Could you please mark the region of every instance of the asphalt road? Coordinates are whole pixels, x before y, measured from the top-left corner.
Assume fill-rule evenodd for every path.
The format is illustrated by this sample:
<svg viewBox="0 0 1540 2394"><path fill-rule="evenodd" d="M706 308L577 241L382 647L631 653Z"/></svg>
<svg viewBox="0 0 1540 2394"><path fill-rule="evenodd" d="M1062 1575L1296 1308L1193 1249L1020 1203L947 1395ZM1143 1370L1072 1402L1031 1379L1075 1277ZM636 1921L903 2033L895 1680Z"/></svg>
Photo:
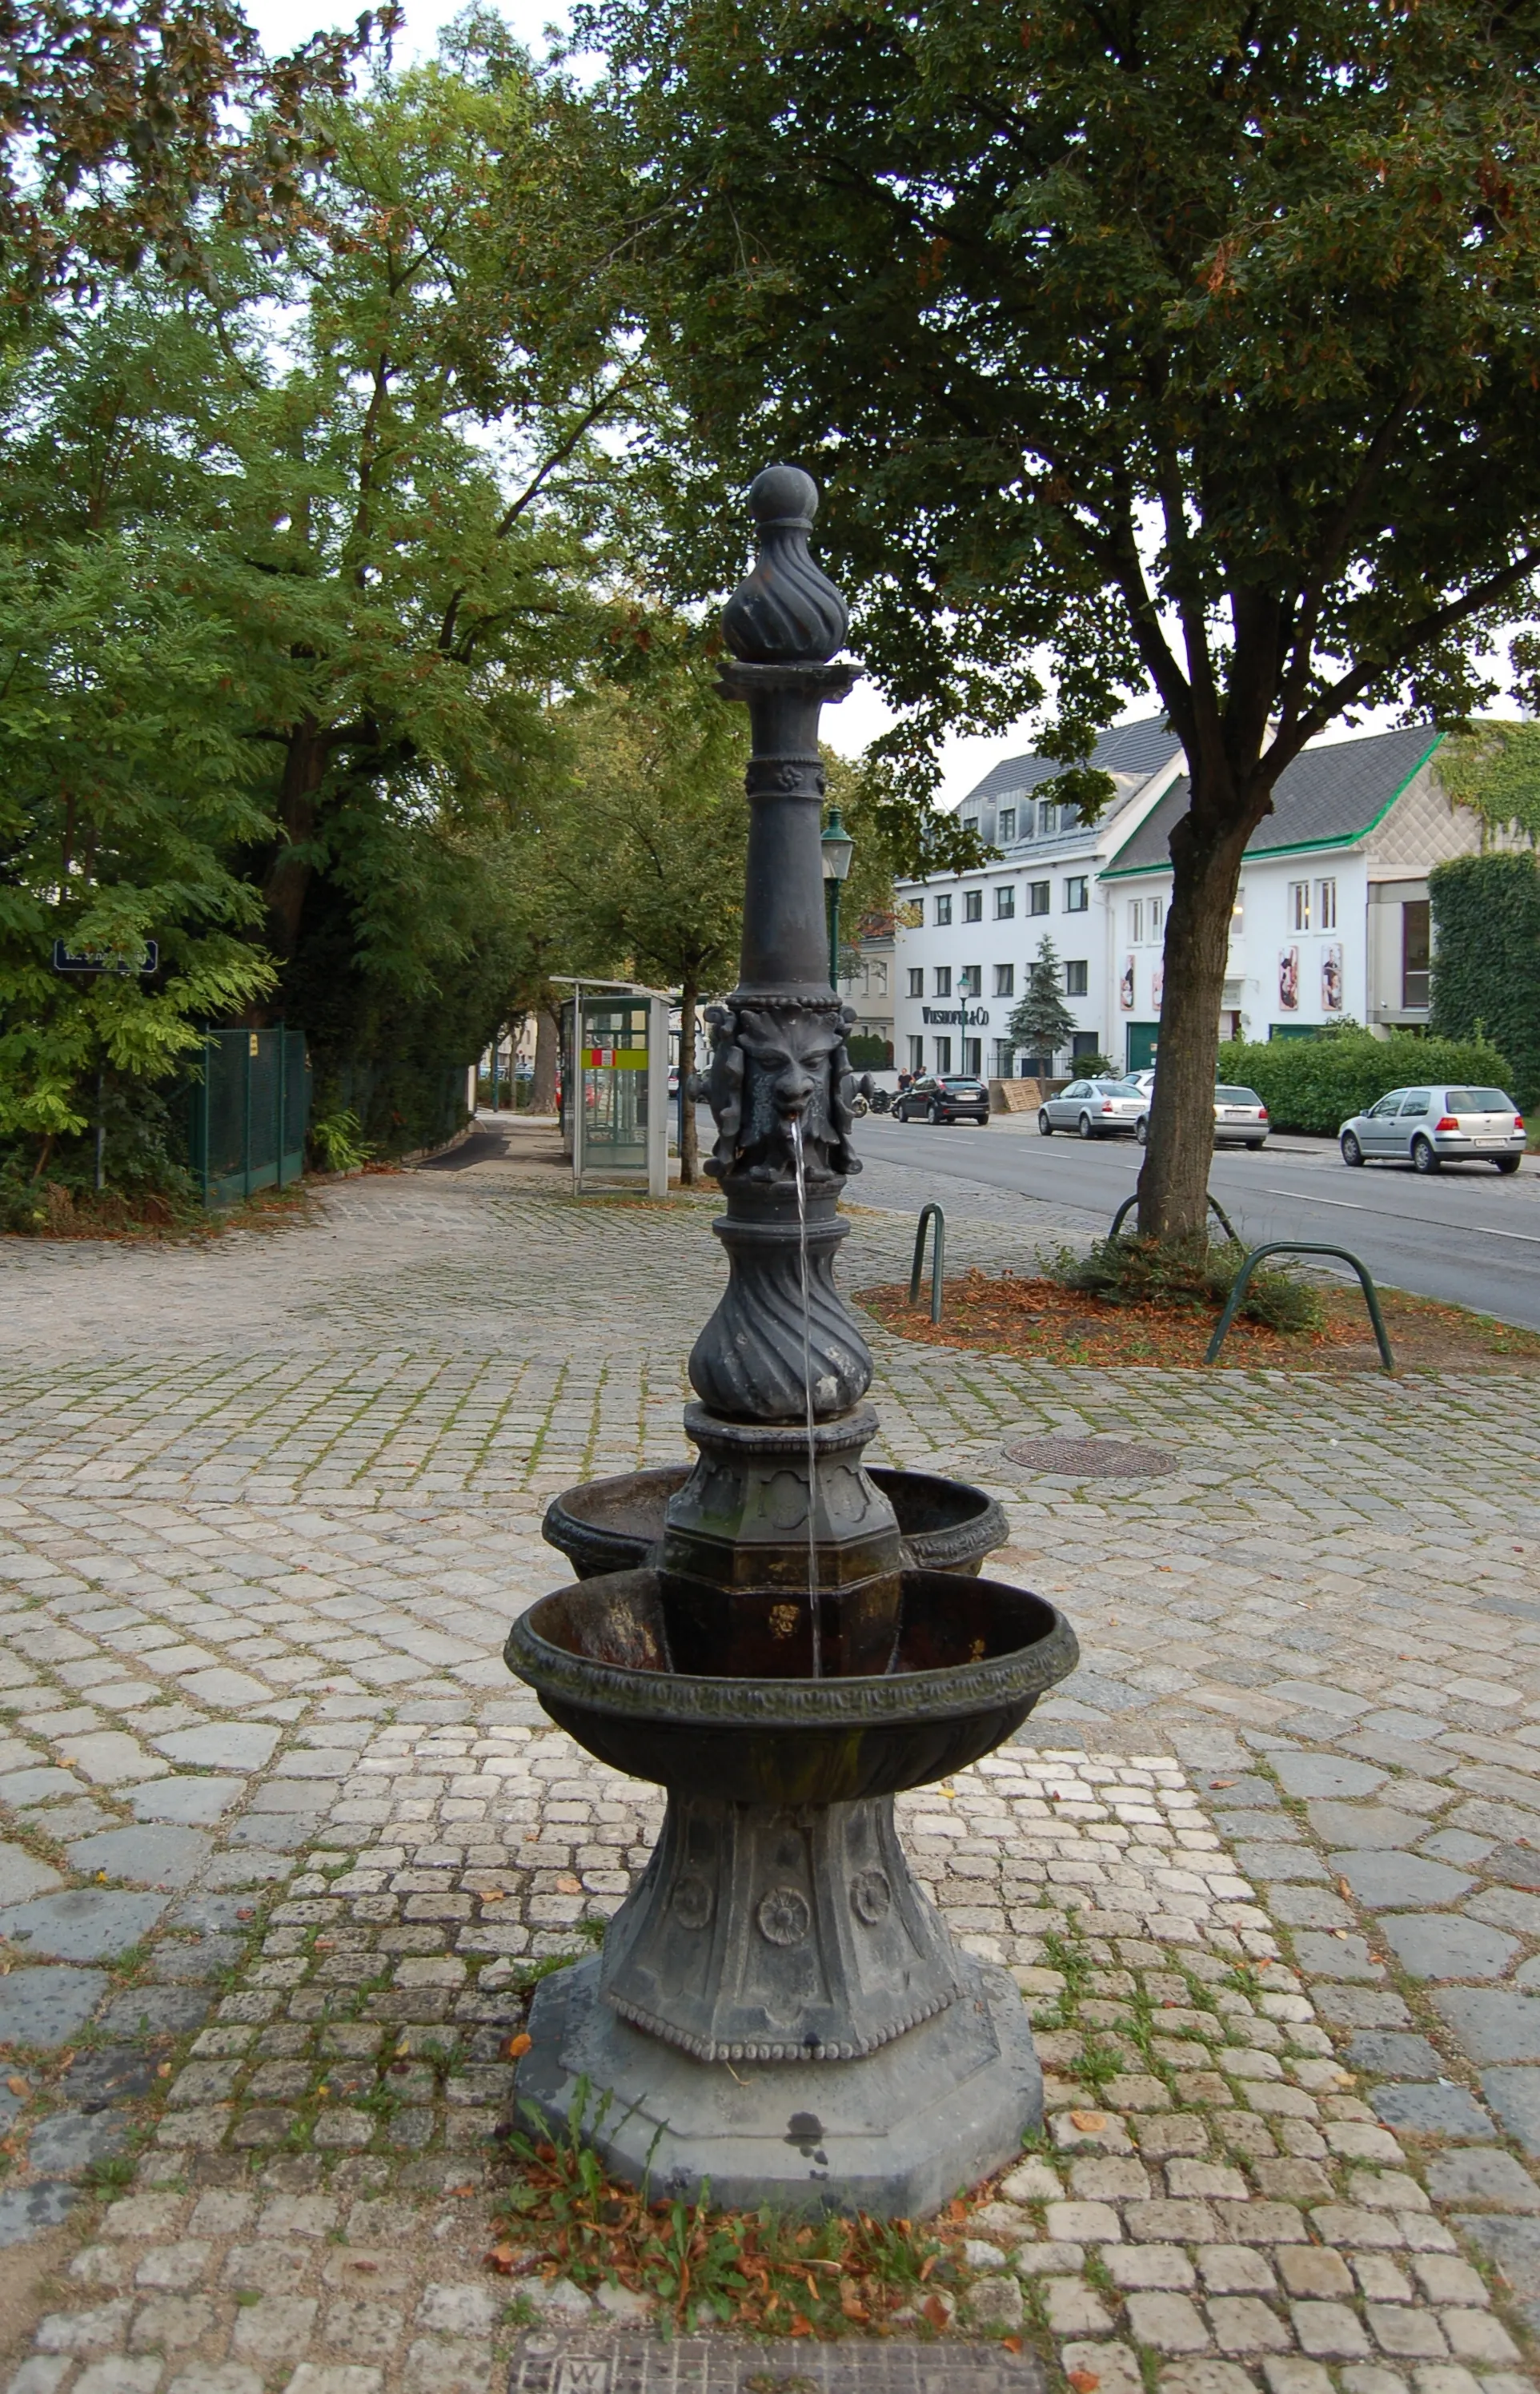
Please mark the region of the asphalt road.
<svg viewBox="0 0 1540 2394"><path fill-rule="evenodd" d="M1540 1330L1540 1160L1529 1156L1518 1175L1504 1179L1488 1164L1447 1167L1429 1180L1398 1164L1346 1168L1333 1144L1309 1148L1287 1141L1254 1153L1243 1150L1216 1152L1209 1187L1249 1243L1289 1238L1339 1243L1361 1256L1377 1281L1417 1294L1467 1306ZM946 1206L952 1183L959 1212L967 1212L964 1186L971 1183L1081 1211L1109 1224L1117 1204L1134 1189L1142 1154L1130 1138L1084 1143L1060 1133L1045 1140L1033 1126L933 1127L869 1115L857 1124L856 1142L869 1177L851 1193L882 1204L884 1165L908 1167L902 1177L907 1191L920 1182Z"/></svg>

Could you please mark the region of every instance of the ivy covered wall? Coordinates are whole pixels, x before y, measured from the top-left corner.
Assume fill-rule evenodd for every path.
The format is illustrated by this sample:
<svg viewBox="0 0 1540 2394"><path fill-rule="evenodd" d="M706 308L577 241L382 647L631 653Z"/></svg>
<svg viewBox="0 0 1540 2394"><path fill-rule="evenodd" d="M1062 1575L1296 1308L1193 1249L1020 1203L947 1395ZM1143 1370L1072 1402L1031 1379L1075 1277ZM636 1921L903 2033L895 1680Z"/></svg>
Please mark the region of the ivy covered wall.
<svg viewBox="0 0 1540 2394"><path fill-rule="evenodd" d="M1434 938L1430 1026L1437 1036L1469 1040L1481 1033L1507 1056L1512 1070L1511 1094L1526 1111L1540 1106L1540 872L1533 850L1462 857L1434 868L1429 882Z"/></svg>

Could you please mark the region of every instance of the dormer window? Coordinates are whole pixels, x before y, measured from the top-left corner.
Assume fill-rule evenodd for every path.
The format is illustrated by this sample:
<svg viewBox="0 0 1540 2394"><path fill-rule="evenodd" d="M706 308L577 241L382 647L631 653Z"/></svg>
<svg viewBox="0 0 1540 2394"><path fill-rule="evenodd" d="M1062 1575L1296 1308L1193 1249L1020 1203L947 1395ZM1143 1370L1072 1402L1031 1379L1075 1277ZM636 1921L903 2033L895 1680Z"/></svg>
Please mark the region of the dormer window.
<svg viewBox="0 0 1540 2394"><path fill-rule="evenodd" d="M1016 835L1016 809L1012 808L1005 808L1000 810L998 820L998 840L1002 843L1013 841Z"/></svg>

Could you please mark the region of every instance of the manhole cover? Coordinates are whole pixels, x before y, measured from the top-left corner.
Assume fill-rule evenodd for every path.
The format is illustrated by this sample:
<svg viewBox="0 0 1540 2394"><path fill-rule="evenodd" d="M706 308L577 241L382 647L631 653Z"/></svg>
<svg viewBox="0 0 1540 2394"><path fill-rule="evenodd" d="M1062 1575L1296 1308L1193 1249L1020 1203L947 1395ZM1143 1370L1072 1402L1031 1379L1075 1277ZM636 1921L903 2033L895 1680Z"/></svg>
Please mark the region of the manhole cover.
<svg viewBox="0 0 1540 2394"><path fill-rule="evenodd" d="M1166 1475L1178 1467L1178 1457L1164 1450L1128 1443L1110 1437L1042 1436L1023 1438L1004 1445L1005 1459L1032 1471L1063 1476L1128 1478Z"/></svg>

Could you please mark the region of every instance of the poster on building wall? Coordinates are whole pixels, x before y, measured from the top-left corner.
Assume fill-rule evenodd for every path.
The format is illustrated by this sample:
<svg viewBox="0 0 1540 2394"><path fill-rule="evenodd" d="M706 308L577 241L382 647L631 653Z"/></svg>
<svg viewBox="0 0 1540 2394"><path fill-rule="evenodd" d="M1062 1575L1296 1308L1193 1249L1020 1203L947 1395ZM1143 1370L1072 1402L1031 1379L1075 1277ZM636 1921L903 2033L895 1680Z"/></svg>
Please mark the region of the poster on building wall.
<svg viewBox="0 0 1540 2394"><path fill-rule="evenodd" d="M1297 946L1291 946L1280 952L1278 980L1278 994L1281 1010L1292 1012L1298 1010L1299 1002L1299 954Z"/></svg>
<svg viewBox="0 0 1540 2394"><path fill-rule="evenodd" d="M1120 980L1119 993L1120 1005L1123 1010L1132 1011L1135 1001L1135 957L1131 954L1128 954Z"/></svg>
<svg viewBox="0 0 1540 2394"><path fill-rule="evenodd" d="M1323 951L1321 962L1321 1004L1324 1013L1337 1013L1342 1011L1343 996L1343 952L1340 943L1329 943Z"/></svg>
<svg viewBox="0 0 1540 2394"><path fill-rule="evenodd" d="M1152 970L1151 999L1151 1011L1158 1014L1162 1007L1164 985L1164 963L1162 958L1155 964Z"/></svg>

